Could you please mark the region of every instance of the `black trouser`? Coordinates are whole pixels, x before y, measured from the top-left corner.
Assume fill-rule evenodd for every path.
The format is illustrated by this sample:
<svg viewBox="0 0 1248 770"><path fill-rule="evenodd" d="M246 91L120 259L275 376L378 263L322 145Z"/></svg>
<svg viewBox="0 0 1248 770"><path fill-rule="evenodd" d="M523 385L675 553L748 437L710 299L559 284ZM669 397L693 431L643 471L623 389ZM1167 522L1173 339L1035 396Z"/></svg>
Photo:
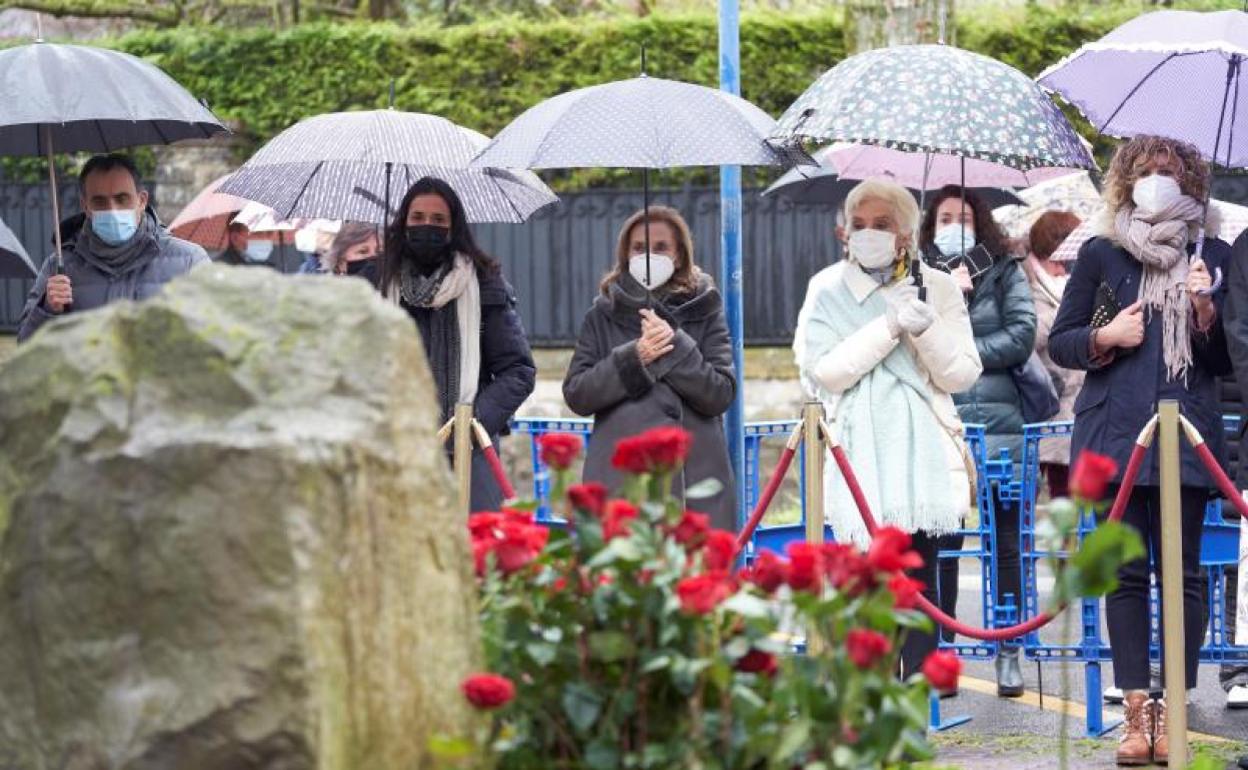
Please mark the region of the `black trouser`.
<svg viewBox="0 0 1248 770"><path fill-rule="evenodd" d="M1145 557L1126 564L1118 570L1119 588L1106 597L1106 616L1113 661L1115 685L1124 691L1149 689L1150 621L1150 559ZM1201 538L1208 493L1206 489L1184 486L1181 491L1182 527L1182 563L1185 633L1185 667L1187 688L1195 687L1200 649L1204 635L1203 619L1204 603L1200 566ZM1161 566L1160 488L1140 486L1132 490L1122 521L1139 532L1146 548L1152 555L1151 566L1160 586ZM1108 492L1107 499L1115 499L1118 490L1114 485Z"/></svg>
<svg viewBox="0 0 1248 770"><path fill-rule="evenodd" d="M998 553L994 595L998 604L1004 603L1010 595L1009 601L1016 607L1016 618L1021 618L1022 606L1020 552L1020 512L1018 504L1012 503L1007 507L999 498L997 489L994 485L993 494L995 543ZM943 559L940 569L940 606L944 612L955 618L958 593L959 558ZM941 538L940 550L954 551L963 549L964 539L962 535L948 535ZM955 636L945 629L942 633L945 640L951 642ZM1012 645L1018 643L1010 642L1002 645Z"/></svg>
<svg viewBox="0 0 1248 770"><path fill-rule="evenodd" d="M923 595L933 603L937 603L937 555L940 538L931 535L926 532L920 531L912 534L912 548L923 558L923 566L908 573L912 578L921 581L924 585ZM928 633L912 629L908 631L903 644L901 657L904 678L919 671L925 658L938 647L936 632Z"/></svg>

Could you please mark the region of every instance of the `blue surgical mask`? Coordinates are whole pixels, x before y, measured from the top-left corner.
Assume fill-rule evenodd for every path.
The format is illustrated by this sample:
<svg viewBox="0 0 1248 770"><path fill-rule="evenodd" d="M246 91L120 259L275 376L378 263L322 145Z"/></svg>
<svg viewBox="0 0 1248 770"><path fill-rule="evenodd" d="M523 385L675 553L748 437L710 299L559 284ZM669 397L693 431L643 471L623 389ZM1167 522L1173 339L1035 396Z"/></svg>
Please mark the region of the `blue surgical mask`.
<svg viewBox="0 0 1248 770"><path fill-rule="evenodd" d="M273 251L274 245L272 241L261 239L249 239L245 252L245 258L250 262L263 262L268 260Z"/></svg>
<svg viewBox="0 0 1248 770"><path fill-rule="evenodd" d="M958 223L951 223L941 227L934 233L933 243L943 256L951 257L963 254L976 244L974 229Z"/></svg>
<svg viewBox="0 0 1248 770"><path fill-rule="evenodd" d="M94 233L107 244L114 246L122 245L134 237L137 230L136 212L132 209L116 210L109 209L90 212L90 226Z"/></svg>

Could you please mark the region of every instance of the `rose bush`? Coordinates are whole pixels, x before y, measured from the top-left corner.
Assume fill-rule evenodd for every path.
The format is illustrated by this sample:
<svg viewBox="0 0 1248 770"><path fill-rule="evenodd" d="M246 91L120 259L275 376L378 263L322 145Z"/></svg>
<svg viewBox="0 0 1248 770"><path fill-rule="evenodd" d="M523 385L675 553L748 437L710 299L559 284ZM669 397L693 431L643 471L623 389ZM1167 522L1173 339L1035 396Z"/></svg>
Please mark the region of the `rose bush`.
<svg viewBox="0 0 1248 770"><path fill-rule="evenodd" d="M734 534L709 528L707 516L687 509L666 491L691 448L688 433L664 428L620 442L615 465L630 474L621 499L611 499L599 485L570 485L574 442L549 436L539 444L551 459L563 525L547 528L521 510L473 514L468 525L479 573L486 660L495 679L476 678L463 692L490 720L473 756L462 755L463 742L443 741L439 747L444 760L511 768L854 768L895 766L905 758L929 756L924 733L930 676L946 689L956 677L956 658L933 656L923 671L902 682L896 674L904 634L930 622L911 608L920 586L901 572L920 563L905 533L885 528L866 554L848 545L793 543L784 557L765 551L748 568L738 568ZM699 497L717 489L691 490L686 502L696 510Z"/></svg>

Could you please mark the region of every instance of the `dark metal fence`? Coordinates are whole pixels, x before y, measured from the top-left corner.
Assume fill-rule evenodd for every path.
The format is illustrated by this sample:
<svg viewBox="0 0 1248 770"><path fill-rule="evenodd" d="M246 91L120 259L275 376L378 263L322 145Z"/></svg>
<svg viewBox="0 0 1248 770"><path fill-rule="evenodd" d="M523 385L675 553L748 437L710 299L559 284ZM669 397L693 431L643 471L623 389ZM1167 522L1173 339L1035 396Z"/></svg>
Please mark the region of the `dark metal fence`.
<svg viewBox="0 0 1248 770"><path fill-rule="evenodd" d="M611 264L619 227L642 204L639 190L602 190L569 194L522 225L480 225L476 232L483 247L502 261L505 274L517 290L523 322L534 345L563 346L575 341L584 312L596 296L599 280ZM743 197L744 316L747 344L789 344L809 277L841 256L830 207L795 205L780 197L761 198L756 190L747 190ZM718 278L719 242L719 196L716 188L689 187L654 191L652 201L677 208L688 220L695 240L696 262ZM48 252L52 234L46 185L0 184L0 218L14 230L36 262ZM29 283L25 281L0 280L0 331L15 328ZM1248 201L1248 176L1229 176L1216 179L1214 195L1234 203ZM71 179L61 188L66 213L77 210L77 195ZM289 248L280 262L291 271L299 264L298 254Z"/></svg>

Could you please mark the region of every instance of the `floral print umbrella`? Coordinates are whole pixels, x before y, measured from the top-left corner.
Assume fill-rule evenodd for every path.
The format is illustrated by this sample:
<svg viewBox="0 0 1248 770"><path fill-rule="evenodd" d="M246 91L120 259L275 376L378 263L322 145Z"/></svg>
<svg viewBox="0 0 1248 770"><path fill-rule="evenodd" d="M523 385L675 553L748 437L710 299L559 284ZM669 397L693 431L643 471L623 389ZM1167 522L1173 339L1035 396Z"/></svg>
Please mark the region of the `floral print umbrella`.
<svg viewBox="0 0 1248 770"><path fill-rule="evenodd" d="M942 153L1002 164L1024 171L1045 167L1095 169L1093 159L1062 112L1036 83L1019 71L991 58L946 45L908 45L872 50L850 57L823 74L781 117L771 138L779 140L803 139L873 144L906 151Z"/></svg>

